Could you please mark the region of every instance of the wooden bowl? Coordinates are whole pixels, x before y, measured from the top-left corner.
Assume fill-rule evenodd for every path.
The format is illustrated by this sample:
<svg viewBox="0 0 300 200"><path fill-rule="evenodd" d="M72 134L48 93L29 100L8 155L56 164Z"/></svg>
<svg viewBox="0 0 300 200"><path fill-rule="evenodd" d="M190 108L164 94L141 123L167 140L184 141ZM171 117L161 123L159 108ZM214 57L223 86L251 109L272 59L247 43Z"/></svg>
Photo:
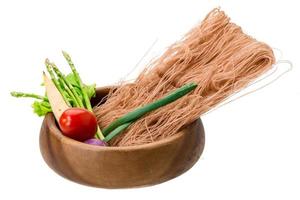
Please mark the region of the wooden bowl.
<svg viewBox="0 0 300 200"><path fill-rule="evenodd" d="M49 112L44 119L40 133L40 151L45 161L55 172L68 179L78 183L96 187L107 188L127 188L154 185L171 179L180 175L192 167L200 157L204 147L204 129L200 118L172 137L148 144L125 147L102 147L85 144L63 136L57 125L53 114ZM96 98L93 99L92 103L99 102L108 92L112 88L106 87L97 89Z"/></svg>

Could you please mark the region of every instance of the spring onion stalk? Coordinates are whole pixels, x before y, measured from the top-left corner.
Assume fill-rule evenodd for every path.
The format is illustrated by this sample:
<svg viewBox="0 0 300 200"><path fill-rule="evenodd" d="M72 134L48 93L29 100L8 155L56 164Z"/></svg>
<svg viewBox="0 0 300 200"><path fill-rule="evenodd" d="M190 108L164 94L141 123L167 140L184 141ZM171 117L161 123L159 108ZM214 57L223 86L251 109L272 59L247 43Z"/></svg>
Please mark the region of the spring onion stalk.
<svg viewBox="0 0 300 200"><path fill-rule="evenodd" d="M51 63L52 67L54 71L62 82L62 83L64 86L67 92L73 100L76 106L83 108L84 108L83 104L80 98L72 85L73 84L71 84L67 81L65 76L57 67L54 63Z"/></svg>
<svg viewBox="0 0 300 200"><path fill-rule="evenodd" d="M70 102L68 100L66 95L63 91L63 90L60 85L58 81L55 76L54 71L53 73L52 67L48 59L47 60L46 58L45 63L47 70L49 73L52 81L62 96L65 101L67 105L71 107Z"/></svg>
<svg viewBox="0 0 300 200"><path fill-rule="evenodd" d="M62 51L63 56L64 56L68 63L73 73L75 78L78 83L83 96L84 102L87 109L91 112L93 112L93 110L88 96L85 90L84 91L84 86L79 75L69 54L64 51ZM98 125L97 130L95 137L100 139L103 140L104 138L104 136L99 127Z"/></svg>
<svg viewBox="0 0 300 200"><path fill-rule="evenodd" d="M108 127L103 130L103 132L104 136L108 136L108 134L112 134L116 135L117 134L112 132L116 129L120 127L119 126L123 125L127 128L129 125L127 127L124 125L129 122L133 122L147 113L154 110L166 105L176 100L185 95L193 90L197 87L197 84L193 83L189 83L177 89L166 96L152 103L143 106L137 109L126 114L112 122ZM108 140L110 139L109 137Z"/></svg>
<svg viewBox="0 0 300 200"><path fill-rule="evenodd" d="M11 95L18 98L21 97L25 97L38 99L46 101L48 101L48 98L44 96L39 95L31 93L26 93L13 91L13 92L10 93Z"/></svg>
<svg viewBox="0 0 300 200"><path fill-rule="evenodd" d="M126 123L122 125L121 125L108 134L103 141L106 142L107 142L117 135L123 131L133 123L131 122L127 122L129 123Z"/></svg>

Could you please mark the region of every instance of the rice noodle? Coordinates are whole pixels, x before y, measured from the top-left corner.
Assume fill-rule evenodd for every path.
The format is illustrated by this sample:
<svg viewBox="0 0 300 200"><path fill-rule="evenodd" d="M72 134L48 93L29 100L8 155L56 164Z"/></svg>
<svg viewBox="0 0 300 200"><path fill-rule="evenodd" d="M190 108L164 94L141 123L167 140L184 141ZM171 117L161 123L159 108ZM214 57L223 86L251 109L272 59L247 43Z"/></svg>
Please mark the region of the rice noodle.
<svg viewBox="0 0 300 200"><path fill-rule="evenodd" d="M121 83L117 89L109 94L105 103L94 108L100 127L104 128L115 119L136 108L151 102L165 95L169 92L187 83L194 82L198 84L197 88L192 92L176 101L152 112L133 123L129 128L110 142L114 146L126 146L144 144L159 140L174 135L182 128L187 125L231 95L246 87L249 83L268 70L275 61L274 55L272 49L267 45L243 33L240 27L230 21L230 18L222 11L218 9L213 9L201 23L184 36L181 40L170 46L160 58L149 64L133 83Z"/></svg>

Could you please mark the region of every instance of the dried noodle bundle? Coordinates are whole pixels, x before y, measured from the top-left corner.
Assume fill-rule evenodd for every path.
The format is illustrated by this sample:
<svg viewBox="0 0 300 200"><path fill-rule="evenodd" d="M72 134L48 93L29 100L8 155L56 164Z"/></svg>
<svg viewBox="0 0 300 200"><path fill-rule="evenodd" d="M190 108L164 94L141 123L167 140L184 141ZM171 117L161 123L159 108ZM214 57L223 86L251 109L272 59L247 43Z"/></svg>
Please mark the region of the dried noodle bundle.
<svg viewBox="0 0 300 200"><path fill-rule="evenodd" d="M132 110L142 105L152 102L168 93L170 91L187 83L194 82L199 85L194 91L174 102L150 113L137 121L124 132L111 141L111 145L118 146L126 146L144 144L159 140L176 134L180 129L194 121L201 115L209 110L226 98L240 90L263 73L270 69L275 60L272 50L268 45L257 41L251 37L243 33L240 27L230 21L229 17L222 11L218 9L214 9L207 16L200 25L194 28L180 41L170 46L160 58L150 64L138 77L133 83L127 84L123 83L117 90L109 94L105 103L94 108L99 124L101 128L105 127L115 119Z"/></svg>

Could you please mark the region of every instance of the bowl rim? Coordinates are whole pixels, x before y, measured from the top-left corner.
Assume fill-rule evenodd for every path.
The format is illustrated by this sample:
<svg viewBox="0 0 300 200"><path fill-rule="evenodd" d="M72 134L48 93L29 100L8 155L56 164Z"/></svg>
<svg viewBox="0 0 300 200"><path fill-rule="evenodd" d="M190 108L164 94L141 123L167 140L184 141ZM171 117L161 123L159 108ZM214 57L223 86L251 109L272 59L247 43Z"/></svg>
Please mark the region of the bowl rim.
<svg viewBox="0 0 300 200"><path fill-rule="evenodd" d="M200 123L203 127L202 123L201 118L199 118L194 121L190 124L188 125L177 133L169 137L156 141L150 143L137 145L129 146L99 146L87 144L79 141L77 141L71 138L64 136L58 127L52 111L45 116L44 120L45 124L49 129L50 134L54 135L59 141L65 144L75 146L86 150L97 151L132 151L157 148L158 146L162 146L167 145L173 141L177 140L182 137L188 132L187 128L195 123Z"/></svg>

